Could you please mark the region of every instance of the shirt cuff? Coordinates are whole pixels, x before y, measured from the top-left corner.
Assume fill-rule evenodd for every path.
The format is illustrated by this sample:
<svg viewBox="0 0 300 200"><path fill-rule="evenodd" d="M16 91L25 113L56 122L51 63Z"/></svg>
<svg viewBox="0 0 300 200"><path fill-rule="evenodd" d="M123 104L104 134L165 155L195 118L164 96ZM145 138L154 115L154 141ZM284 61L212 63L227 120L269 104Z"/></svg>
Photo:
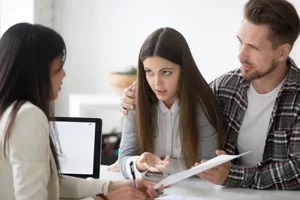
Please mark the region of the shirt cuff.
<svg viewBox="0 0 300 200"><path fill-rule="evenodd" d="M244 179L244 173L245 175L244 168L244 167L240 165L236 165L232 164L227 178L223 184L224 186L235 187L241 187L243 183Z"/></svg>
<svg viewBox="0 0 300 200"><path fill-rule="evenodd" d="M142 175L138 169L136 167L136 160L137 160L139 156L133 156L129 158L128 158L126 162L126 172L129 178L132 179L133 179L131 172L130 166L130 162L133 162L134 164L133 166L135 174L136 179L142 179Z"/></svg>

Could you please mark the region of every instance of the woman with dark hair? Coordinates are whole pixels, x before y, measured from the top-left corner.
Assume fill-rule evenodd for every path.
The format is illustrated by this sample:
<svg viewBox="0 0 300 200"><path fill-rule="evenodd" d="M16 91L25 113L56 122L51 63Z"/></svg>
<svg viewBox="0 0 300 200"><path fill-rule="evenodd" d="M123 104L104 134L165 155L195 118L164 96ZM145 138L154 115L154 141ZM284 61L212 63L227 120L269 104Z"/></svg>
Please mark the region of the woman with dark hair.
<svg viewBox="0 0 300 200"><path fill-rule="evenodd" d="M201 74L194 60L188 45L184 37L177 31L171 28L160 28L148 36L141 48L138 63L138 69L136 110L130 110L124 120L122 139L120 147L120 154L119 159L122 173L126 177L131 178L129 166L131 162L135 163L134 167L137 172L147 171L172 173L192 166L198 161L211 158L215 156L215 150L222 147L222 129L218 105L214 95L209 86Z"/></svg>
<svg viewBox="0 0 300 200"><path fill-rule="evenodd" d="M58 157L58 152L56 136L54 127L49 127L49 118L54 117L53 108L53 102L57 97L62 85L62 81L65 76L63 66L66 54L66 48L63 39L58 33L51 29L41 25L34 25L26 23L20 23L11 27L5 32L0 41L0 148L0 167L1 171L0 186L1 199L9 200L28 199L32 200L37 199L42 199L57 200L61 198L75 199L95 196L95 199L140 199L153 198L158 195L158 191L152 190L152 183L141 180L138 183L140 190L133 190L132 181L120 181L114 182L92 179L81 179L59 175L60 167ZM107 193L106 197L102 194L97 193Z"/></svg>

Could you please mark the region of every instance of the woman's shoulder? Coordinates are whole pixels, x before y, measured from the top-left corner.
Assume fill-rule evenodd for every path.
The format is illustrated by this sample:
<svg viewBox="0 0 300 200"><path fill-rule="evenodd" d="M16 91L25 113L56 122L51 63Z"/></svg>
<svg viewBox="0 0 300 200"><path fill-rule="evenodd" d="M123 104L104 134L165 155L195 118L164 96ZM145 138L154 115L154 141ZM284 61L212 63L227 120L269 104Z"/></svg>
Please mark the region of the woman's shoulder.
<svg viewBox="0 0 300 200"><path fill-rule="evenodd" d="M37 123L37 122L41 122L47 124L48 124L48 120L44 112L38 107L30 102L29 103L28 101L21 105L21 106L17 112L15 120L16 123L24 122L28 122L27 123L31 121ZM9 106L3 114L1 121L4 122L8 120L11 114L13 107L14 106L16 102L14 102Z"/></svg>
<svg viewBox="0 0 300 200"><path fill-rule="evenodd" d="M17 119L39 119L48 123L47 117L46 116L44 112L38 107L30 102L25 102L20 108L18 111L17 115Z"/></svg>
<svg viewBox="0 0 300 200"><path fill-rule="evenodd" d="M44 160L43 152L48 150L43 148L48 148L49 138L49 123L46 116L42 110L36 106L29 102L25 102L25 103L21 105L17 112L12 126L10 132L9 148L19 152L14 155L17 156L22 157L23 160L31 160L32 158ZM10 122L10 117L13 111L13 108L16 102L15 102L6 109L5 114L0 121L0 136L6 131ZM37 148L40 151L35 152ZM30 153L31 158L29 156Z"/></svg>

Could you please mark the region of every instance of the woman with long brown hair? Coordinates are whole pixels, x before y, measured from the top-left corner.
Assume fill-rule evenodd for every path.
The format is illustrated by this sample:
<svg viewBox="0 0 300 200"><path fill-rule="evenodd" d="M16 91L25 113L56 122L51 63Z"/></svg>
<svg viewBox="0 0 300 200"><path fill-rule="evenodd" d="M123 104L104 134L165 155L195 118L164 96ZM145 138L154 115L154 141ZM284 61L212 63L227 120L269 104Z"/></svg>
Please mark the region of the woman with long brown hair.
<svg viewBox="0 0 300 200"><path fill-rule="evenodd" d="M215 156L215 150L222 148L222 129L218 105L214 95L209 86L201 74L194 60L189 47L184 37L177 31L168 27L159 29L150 34L143 44L139 53L136 104L136 109L129 112L124 121L119 160L122 172L125 177L131 177L129 164L135 163L134 167L137 172L147 171L172 173L181 169L191 167L195 162L211 158Z"/></svg>

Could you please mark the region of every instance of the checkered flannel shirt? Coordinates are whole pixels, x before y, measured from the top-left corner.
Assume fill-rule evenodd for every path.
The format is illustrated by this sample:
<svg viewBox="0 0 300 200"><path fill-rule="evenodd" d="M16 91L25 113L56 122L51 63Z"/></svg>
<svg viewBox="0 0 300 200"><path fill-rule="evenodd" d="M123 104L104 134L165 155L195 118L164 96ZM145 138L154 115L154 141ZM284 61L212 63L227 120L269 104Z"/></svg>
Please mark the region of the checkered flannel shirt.
<svg viewBox="0 0 300 200"><path fill-rule="evenodd" d="M290 68L285 82L278 95L272 112L271 117L267 131L267 136L262 161L251 167L247 167L240 165L238 159L234 160L226 181L223 185L234 187L243 187L259 189L300 189L300 118L299 114L300 110L300 70L290 57L286 62ZM228 154L233 155L239 154L237 147L237 141L244 115L247 109L247 93L250 83L241 77L241 69L236 69L216 79L210 84L217 99L220 106L226 138L224 149Z"/></svg>

